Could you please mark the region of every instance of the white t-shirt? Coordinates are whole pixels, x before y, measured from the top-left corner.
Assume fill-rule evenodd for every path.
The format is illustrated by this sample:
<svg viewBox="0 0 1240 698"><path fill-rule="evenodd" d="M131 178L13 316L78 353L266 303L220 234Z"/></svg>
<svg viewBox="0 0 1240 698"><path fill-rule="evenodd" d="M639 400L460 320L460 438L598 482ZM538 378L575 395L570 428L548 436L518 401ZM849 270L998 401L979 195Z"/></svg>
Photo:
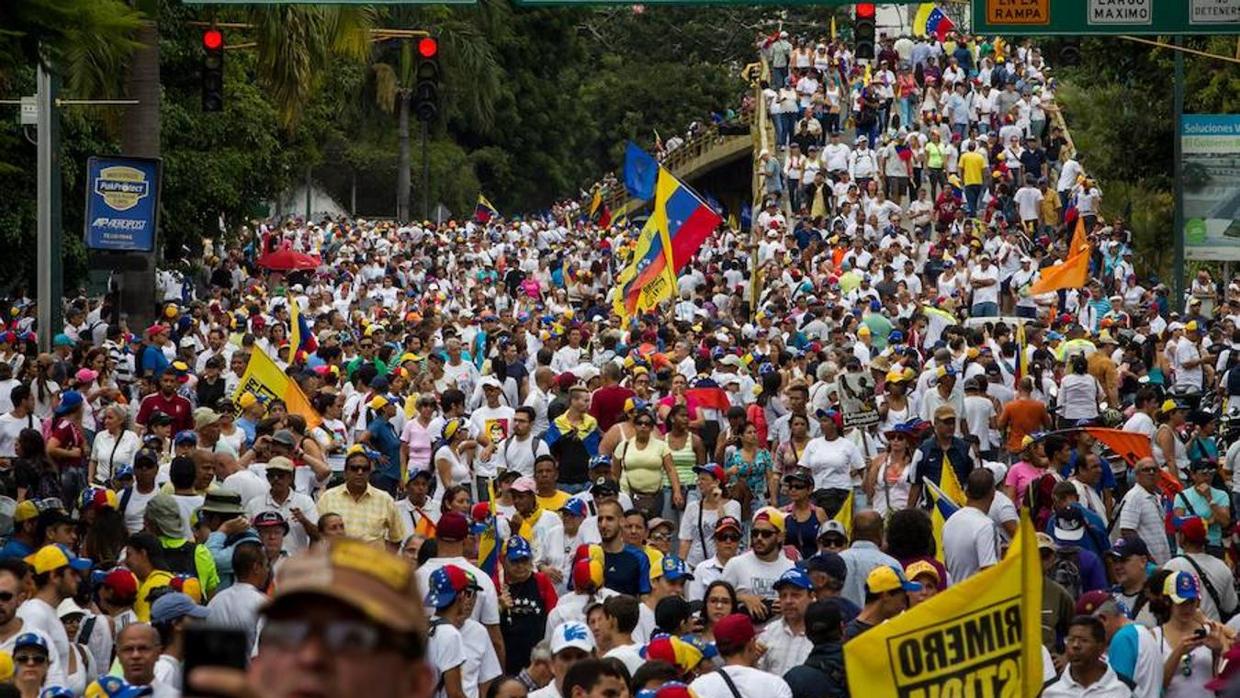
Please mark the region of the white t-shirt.
<svg viewBox="0 0 1240 698"><path fill-rule="evenodd" d="M1023 187L1015 193L1014 200L1017 204L1020 217L1022 221L1034 220L1038 219L1039 207L1043 199L1043 195L1039 189L1032 187Z"/></svg>
<svg viewBox="0 0 1240 698"><path fill-rule="evenodd" d="M21 431L27 428L32 428L41 432L43 420L31 414L24 418L14 417L10 411L0 415L0 457L7 458L16 458L17 454L15 450L16 442Z"/></svg>
<svg viewBox="0 0 1240 698"><path fill-rule="evenodd" d="M999 277L999 271L997 266L990 264L983 270L980 265L972 268L969 274L970 285L973 290L973 305L985 302L998 303L998 299L1000 287L998 283ZM972 282L984 279L995 281L995 283L987 286L979 286Z"/></svg>
<svg viewBox="0 0 1240 698"><path fill-rule="evenodd" d="M449 622L439 622L433 625L433 633L429 634L427 645L427 663L436 670L436 684L440 675L458 667L462 668L461 684L463 689L467 691L463 665L467 662L463 638L458 629ZM442 687L434 694L434 698L446 698L446 689ZM475 683L474 689L476 697L477 687Z"/></svg>
<svg viewBox="0 0 1240 698"><path fill-rule="evenodd" d="M158 484L148 493L142 493L138 491L135 484L130 495L129 500L123 512L126 528L131 535L142 531L144 523L144 516L146 505L159 491ZM123 493L118 493L118 499L123 499Z"/></svg>
<svg viewBox="0 0 1240 698"><path fill-rule="evenodd" d="M470 434L487 434L494 443L499 443L512 432L512 421L515 414L513 408L502 405L496 408L491 408L484 405L474 410L470 415ZM480 458L475 459L474 464L476 475L483 477L495 477L498 467L501 463L501 459L498 454L493 454L489 460L484 461Z"/></svg>
<svg viewBox="0 0 1240 698"><path fill-rule="evenodd" d="M728 561L720 578L732 584L738 593L750 593L765 599L774 599L778 596L773 585L783 573L794 566L793 562L781 553L773 561L767 562L760 560L751 550Z"/></svg>
<svg viewBox="0 0 1240 698"><path fill-rule="evenodd" d="M944 562L953 582L957 584L985 568L996 564L999 560L999 536L997 527L988 514L966 505L949 517L943 528Z"/></svg>
<svg viewBox="0 0 1240 698"><path fill-rule="evenodd" d="M465 657L461 673L463 691L468 698L477 698L479 685L492 680L502 675L503 671L489 635L484 626L471 619L466 619L458 631L462 640Z"/></svg>
<svg viewBox="0 0 1240 698"><path fill-rule="evenodd" d="M16 615L23 620L24 625L29 628L41 631L45 636L51 639L58 657L69 657L70 642L65 629L58 617L55 609L42 599L38 598L29 598L18 607Z"/></svg>
<svg viewBox="0 0 1240 698"><path fill-rule="evenodd" d="M792 694L790 687L781 677L750 667L735 665L730 665L723 668L737 688L740 698L791 698ZM699 698L737 698L726 682L717 672L712 671L694 680L689 686Z"/></svg>
<svg viewBox="0 0 1240 698"><path fill-rule="evenodd" d="M54 641L45 631L23 618L23 627L7 639L0 643L0 650L12 654L14 650L14 642L17 637L25 633L32 633L42 638L49 646L49 656L48 673L44 681L44 686L66 685L67 681L66 672L66 663L62 661L61 656L57 651ZM22 615L19 608L18 616Z"/></svg>
<svg viewBox="0 0 1240 698"><path fill-rule="evenodd" d="M830 441L822 437L809 440L801 456L798 464L810 468L813 474L815 488L848 489L852 487L852 473L865 468L865 461L860 451L851 440L840 437Z"/></svg>
<svg viewBox="0 0 1240 698"><path fill-rule="evenodd" d="M984 452L990 450L992 446L990 439L990 421L995 415L994 405L988 397L972 395L964 397L964 411L965 421L971 434L978 437L980 441L979 446L980 450Z"/></svg>
<svg viewBox="0 0 1240 698"><path fill-rule="evenodd" d="M270 486L266 480L254 472L248 469L242 469L226 477L222 483L224 487L240 494L243 508L250 501L257 498L265 497L270 490Z"/></svg>

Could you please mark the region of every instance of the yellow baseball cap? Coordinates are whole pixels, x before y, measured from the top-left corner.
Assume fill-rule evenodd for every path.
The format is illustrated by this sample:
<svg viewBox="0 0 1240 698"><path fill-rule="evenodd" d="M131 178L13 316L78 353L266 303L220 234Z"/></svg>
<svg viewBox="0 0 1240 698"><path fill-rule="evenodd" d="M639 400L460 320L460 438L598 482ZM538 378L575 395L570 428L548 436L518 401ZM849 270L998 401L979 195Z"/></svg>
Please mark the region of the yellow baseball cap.
<svg viewBox="0 0 1240 698"><path fill-rule="evenodd" d="M25 562L33 567L35 574L40 574L53 571L67 566L80 571L87 571L92 568L92 560L78 556L65 546L58 544L50 544L44 546L33 554L26 557Z"/></svg>
<svg viewBox="0 0 1240 698"><path fill-rule="evenodd" d="M880 565L872 570L866 578L866 587L868 592L876 594L899 590L910 592L920 591L923 587L920 583L908 581L901 569L888 565Z"/></svg>
<svg viewBox="0 0 1240 698"><path fill-rule="evenodd" d="M391 403L382 395L375 395L368 404L369 409L379 410Z"/></svg>
<svg viewBox="0 0 1240 698"><path fill-rule="evenodd" d="M14 515L14 521L19 523L36 517L40 514L38 508L32 500L25 500L18 503Z"/></svg>
<svg viewBox="0 0 1240 698"><path fill-rule="evenodd" d="M15 668L11 653L5 651L0 651L0 683L9 683L13 678Z"/></svg>
<svg viewBox="0 0 1240 698"><path fill-rule="evenodd" d="M238 401L238 405L243 409L253 406L258 402L258 398L251 392L247 392L242 394Z"/></svg>
<svg viewBox="0 0 1240 698"><path fill-rule="evenodd" d="M767 506L760 509L753 515L752 522L755 524L760 521L765 521L771 524L782 534L785 530L785 517L784 513L774 507Z"/></svg>

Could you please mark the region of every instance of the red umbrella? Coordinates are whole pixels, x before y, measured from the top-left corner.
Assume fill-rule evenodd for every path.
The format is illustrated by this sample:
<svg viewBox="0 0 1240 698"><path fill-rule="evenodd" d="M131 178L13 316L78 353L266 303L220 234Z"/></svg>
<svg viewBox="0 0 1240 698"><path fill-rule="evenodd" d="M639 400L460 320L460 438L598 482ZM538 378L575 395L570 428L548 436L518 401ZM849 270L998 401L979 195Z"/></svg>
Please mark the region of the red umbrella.
<svg viewBox="0 0 1240 698"><path fill-rule="evenodd" d="M318 268L322 263L319 257L306 254L286 249L284 249L262 255L257 261L257 265L271 270L280 271L313 270Z"/></svg>

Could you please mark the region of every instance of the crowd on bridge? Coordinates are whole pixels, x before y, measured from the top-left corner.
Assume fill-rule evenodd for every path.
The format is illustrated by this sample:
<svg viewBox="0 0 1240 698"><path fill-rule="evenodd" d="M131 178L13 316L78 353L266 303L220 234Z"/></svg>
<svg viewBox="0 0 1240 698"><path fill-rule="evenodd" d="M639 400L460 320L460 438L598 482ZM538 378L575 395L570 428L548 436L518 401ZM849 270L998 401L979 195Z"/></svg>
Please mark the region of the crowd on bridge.
<svg viewBox="0 0 1240 698"><path fill-rule="evenodd" d="M972 36L883 39L876 61L861 66L841 41L782 33L761 38L776 140L762 158L765 200L745 231L720 225L677 277L673 302L622 321L615 302L615 276L631 256L638 230L591 223L581 203L558 207L554 216L429 224L347 219L267 221L208 252L202 278L160 277L157 320L141 328L115 318L111 297L70 299L47 353L39 353L31 298L9 299L0 355L0 521L11 525L0 555L0 696L357 696L424 698L814 698L849 695L847 644L1001 562L1024 512L1033 523L1044 576L1040 644L1045 697L1236 695L1238 442L1228 428L1240 386L1240 283L1219 283L1203 270L1182 300L1136 267L1126 221L1103 215L1101 191L1055 123L1054 73L1036 46ZM203 628L225 628L250 659L245 670L216 666L194 639ZM1045 288L1084 253L1084 282ZM950 479L961 496L944 522L934 520Z"/></svg>

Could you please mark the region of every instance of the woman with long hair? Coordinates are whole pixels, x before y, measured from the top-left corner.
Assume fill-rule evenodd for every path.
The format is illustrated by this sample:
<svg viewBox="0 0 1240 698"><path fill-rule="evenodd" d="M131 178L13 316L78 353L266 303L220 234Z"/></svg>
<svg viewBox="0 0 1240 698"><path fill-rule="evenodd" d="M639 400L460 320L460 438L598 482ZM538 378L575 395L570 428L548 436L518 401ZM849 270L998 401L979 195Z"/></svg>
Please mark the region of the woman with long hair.
<svg viewBox="0 0 1240 698"><path fill-rule="evenodd" d="M215 403L214 408L220 416L219 424L219 440L231 446L236 453L241 454L245 452L245 432L235 424L236 410L231 400L225 396Z"/></svg>
<svg viewBox="0 0 1240 698"><path fill-rule="evenodd" d="M132 463L133 456L141 447L141 440L136 433L129 428L129 412L122 404L114 403L103 409L100 419L103 429L95 435L89 458L87 483L103 487L110 487L114 473L122 466Z"/></svg>
<svg viewBox="0 0 1240 698"><path fill-rule="evenodd" d="M15 446L16 457L13 462L13 468L16 473L18 499L31 499L60 498L62 490L59 474L55 465L47 455L44 439L39 430L27 428L19 433Z"/></svg>
<svg viewBox="0 0 1240 698"><path fill-rule="evenodd" d="M699 637L708 642L714 642L714 626L721 619L738 611L739 603L735 589L729 582L722 580L716 580L709 584L703 597L703 608L701 616L703 625Z"/></svg>
<svg viewBox="0 0 1240 698"><path fill-rule="evenodd" d="M61 391L61 386L55 381L51 379L51 373L54 363L53 357L49 354L44 353L38 355L33 365L34 375L31 383L31 387L35 402L34 409L35 415L45 420L51 417L53 408L56 404Z"/></svg>
<svg viewBox="0 0 1240 698"><path fill-rule="evenodd" d="M809 417L799 413L792 413L788 419L790 437L787 442L779 444L775 454L779 472L783 477L795 471L805 450L811 438Z"/></svg>
<svg viewBox="0 0 1240 698"><path fill-rule="evenodd" d="M668 430L663 438L667 444L678 479L682 486L682 498L686 501L694 494L690 491L695 477L695 469L706 462L706 449L702 438L689 430L689 417L686 405L676 404L668 413Z"/></svg>
<svg viewBox="0 0 1240 698"><path fill-rule="evenodd" d="M887 449L871 460L863 484L867 497L875 510L884 515L891 511L903 510L907 505L911 483L907 482L906 473L917 446L920 432L915 422L896 425L884 433L887 443Z"/></svg>
<svg viewBox="0 0 1240 698"><path fill-rule="evenodd" d="M740 447L734 450L725 466L730 482L743 485L749 492L736 496L742 506L742 521L748 521L751 512L756 511L779 496L778 478L770 452L759 441L756 428L752 423L745 423L740 430L741 441Z"/></svg>
<svg viewBox="0 0 1240 698"><path fill-rule="evenodd" d="M442 428L439 440L434 450L433 460L437 479L437 490L446 494L448 487L455 485L468 485L471 479L471 461L477 442L470 438L465 420L458 418L448 419Z"/></svg>
<svg viewBox="0 0 1240 698"><path fill-rule="evenodd" d="M1206 685L1214 676L1223 651L1223 626L1207 619L1200 613L1200 601L1203 590L1200 580L1190 572L1179 571L1167 576L1162 592L1171 602L1170 618L1153 630L1163 656L1163 697L1168 698L1183 698L1209 695Z"/></svg>
<svg viewBox="0 0 1240 698"><path fill-rule="evenodd" d="M116 564L124 548L128 535L124 520L123 513L118 510L119 502L117 493L107 488L93 486L85 488L79 497L78 507L80 512L79 529L79 538L82 542L80 554L95 561L99 569L108 569Z"/></svg>

